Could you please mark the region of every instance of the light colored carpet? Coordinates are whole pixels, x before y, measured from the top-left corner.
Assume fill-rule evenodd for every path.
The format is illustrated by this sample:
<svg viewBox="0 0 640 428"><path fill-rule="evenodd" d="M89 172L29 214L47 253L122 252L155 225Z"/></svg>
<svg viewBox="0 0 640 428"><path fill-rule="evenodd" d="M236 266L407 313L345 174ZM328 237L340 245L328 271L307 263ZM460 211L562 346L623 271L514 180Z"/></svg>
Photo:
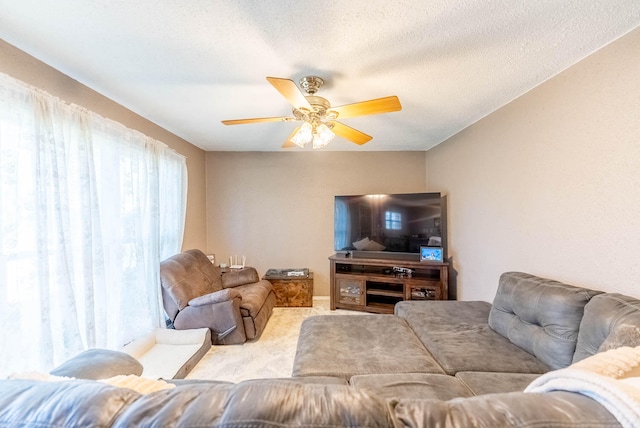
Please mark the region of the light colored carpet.
<svg viewBox="0 0 640 428"><path fill-rule="evenodd" d="M313 301L313 308L274 308L273 313L262 335L256 340L239 345L214 345L187 376L186 379L205 379L227 381L236 383L244 380L266 378L287 378L291 376L301 323L309 316L320 315L363 315L363 312L340 310L330 311L328 298L316 297Z"/></svg>

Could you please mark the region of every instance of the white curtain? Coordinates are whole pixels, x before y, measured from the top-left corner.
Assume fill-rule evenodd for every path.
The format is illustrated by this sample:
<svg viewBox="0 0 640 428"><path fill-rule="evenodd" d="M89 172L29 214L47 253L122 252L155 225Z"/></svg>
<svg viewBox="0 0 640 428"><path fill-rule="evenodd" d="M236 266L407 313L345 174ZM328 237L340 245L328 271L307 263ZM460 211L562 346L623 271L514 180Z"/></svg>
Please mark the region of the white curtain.
<svg viewBox="0 0 640 428"><path fill-rule="evenodd" d="M185 159L161 143L112 121L62 101L0 73L0 329L0 377L19 371L47 371L84 349L97 347L116 349L164 323L158 272L160 261L180 251L185 221L187 180Z"/></svg>

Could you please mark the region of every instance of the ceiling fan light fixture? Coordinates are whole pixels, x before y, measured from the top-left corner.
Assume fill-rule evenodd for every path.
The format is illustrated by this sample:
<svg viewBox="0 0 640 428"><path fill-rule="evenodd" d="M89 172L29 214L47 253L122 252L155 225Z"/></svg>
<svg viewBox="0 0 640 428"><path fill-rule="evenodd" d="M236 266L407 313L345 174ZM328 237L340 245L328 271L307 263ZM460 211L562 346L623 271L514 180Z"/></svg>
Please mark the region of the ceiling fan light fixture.
<svg viewBox="0 0 640 428"><path fill-rule="evenodd" d="M295 82L290 79L273 77L267 77L267 81L293 106L291 117L272 117L226 120L221 121L225 125L234 125L267 122L283 121L288 122L303 122L300 126L293 131L281 147L285 148L296 146L303 148L307 143L313 143L313 148L323 148L337 135L361 146L371 140L371 136L341 123L337 119L341 119L400 111L402 107L397 96L390 96L333 107L328 100L315 94L325 81L317 76L304 76L299 82L302 92L297 86Z"/></svg>
<svg viewBox="0 0 640 428"><path fill-rule="evenodd" d="M313 140L313 128L309 122L304 122L300 127L300 128L296 133L291 139L291 142L302 148L302 147Z"/></svg>
<svg viewBox="0 0 640 428"><path fill-rule="evenodd" d="M319 148L323 148L324 147L335 138L335 133L330 130L325 124L320 124L316 129L315 133L313 135L313 149Z"/></svg>

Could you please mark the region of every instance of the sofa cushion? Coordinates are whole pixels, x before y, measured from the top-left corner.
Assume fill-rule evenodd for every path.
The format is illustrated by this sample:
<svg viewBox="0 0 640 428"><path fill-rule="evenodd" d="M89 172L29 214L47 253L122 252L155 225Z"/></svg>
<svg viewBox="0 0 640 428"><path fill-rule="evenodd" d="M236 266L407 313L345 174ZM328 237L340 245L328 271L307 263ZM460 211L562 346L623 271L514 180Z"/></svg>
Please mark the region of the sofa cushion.
<svg viewBox="0 0 640 428"><path fill-rule="evenodd" d="M257 282L244 285L240 285L235 287L242 297L240 305L240 310L243 317L249 316L255 318L258 314L266 301L269 294L273 289L271 283L265 280L258 280Z"/></svg>
<svg viewBox="0 0 640 428"><path fill-rule="evenodd" d="M390 373L443 373L441 368L424 347L403 319L390 315L364 315L330 315L314 316L304 320L301 327L293 369L293 376L334 376L348 379L357 374Z"/></svg>
<svg viewBox="0 0 640 428"><path fill-rule="evenodd" d="M486 302L476 301L415 301L396 303L396 312L400 317L404 318L424 345L447 373L452 375L459 371L480 371L526 373L544 373L550 369L534 356L515 345L489 327L488 320L491 305Z"/></svg>
<svg viewBox="0 0 640 428"><path fill-rule="evenodd" d="M233 427L338 427L344 426L363 427L389 427L392 423L388 408L384 400L368 392L341 385L323 385L274 380L267 381L247 381L237 384L231 392L223 418L224 426Z"/></svg>
<svg viewBox="0 0 640 428"><path fill-rule="evenodd" d="M416 332L429 351L448 374L452 375L460 371L474 371L528 373L541 374L546 372L550 369L534 356L525 351L491 329L488 325L482 326L459 326L453 325L449 331L429 332L428 326L418 328Z"/></svg>
<svg viewBox="0 0 640 428"><path fill-rule="evenodd" d="M207 257L202 251L194 249L177 254L161 262L160 267L160 275L162 287L165 292L163 295L172 299L180 310L187 306L189 301L197 297L222 290L222 282L220 269L211 263ZM173 319L176 315L169 313L169 316ZM169 309L167 312L174 312ZM165 310L167 305L165 300Z"/></svg>
<svg viewBox="0 0 640 428"><path fill-rule="evenodd" d="M261 280L258 274L256 269L252 267L247 267L242 269L232 269L226 272L222 277L222 287L229 288L236 287L240 285L255 283Z"/></svg>
<svg viewBox="0 0 640 428"><path fill-rule="evenodd" d="M491 305L487 302L481 301L462 301L447 300L443 301L404 301L396 303L394 311L397 316L407 319L415 317L424 324L429 324L429 328L433 331L449 331L453 323L460 326L482 326L487 325Z"/></svg>
<svg viewBox="0 0 640 428"><path fill-rule="evenodd" d="M480 395L497 393L516 392L521 392L534 380L540 375L536 374L518 373L482 372L459 372L454 376L461 382L472 391L474 395Z"/></svg>
<svg viewBox="0 0 640 428"><path fill-rule="evenodd" d="M572 362L585 305L600 292L578 287L520 272L508 272L501 275L497 291L489 317L489 326L495 331L526 351L532 354L553 369L567 367Z"/></svg>
<svg viewBox="0 0 640 428"><path fill-rule="evenodd" d="M615 334L618 327L625 324L636 326L640 326L640 300L631 297L616 293L607 293L596 296L586 305L584 315L581 324L573 362L577 362L598 352L601 345L608 339L611 334ZM633 342L625 345L634 347Z"/></svg>
<svg viewBox="0 0 640 428"><path fill-rule="evenodd" d="M110 378L119 375L141 375L143 371L143 366L139 361L127 353L123 352L105 349L89 349L73 357L51 371L50 374L56 376L95 380Z"/></svg>
<svg viewBox="0 0 640 428"><path fill-rule="evenodd" d="M454 377L442 374L408 373L402 374L384 374L356 375L351 377L350 384L356 388L368 390L378 396L388 400L395 399L408 399L413 398L447 400L459 397L471 397L473 394L464 384Z"/></svg>
<svg viewBox="0 0 640 428"><path fill-rule="evenodd" d="M54 382L46 382L30 380L0 380L0 427L108 427L112 425L124 408L135 402L141 395L133 390L126 388L119 388L99 382L88 380L78 380Z"/></svg>
<svg viewBox="0 0 640 428"><path fill-rule="evenodd" d="M236 384L214 383L189 383L178 385L174 388L152 394L141 395L135 403L124 408L113 422L113 427L200 427L215 426L216 422L219 422L227 406L231 391L235 388Z"/></svg>
<svg viewBox="0 0 640 428"><path fill-rule="evenodd" d="M589 397L575 393L563 392L554 392L543 394L532 394L520 392L484 395L463 399L457 399L446 401L422 400L400 400L393 408L397 426L410 427L465 427L486 428L507 427L530 428L579 428L590 427L607 428L621 427L614 416L604 407Z"/></svg>

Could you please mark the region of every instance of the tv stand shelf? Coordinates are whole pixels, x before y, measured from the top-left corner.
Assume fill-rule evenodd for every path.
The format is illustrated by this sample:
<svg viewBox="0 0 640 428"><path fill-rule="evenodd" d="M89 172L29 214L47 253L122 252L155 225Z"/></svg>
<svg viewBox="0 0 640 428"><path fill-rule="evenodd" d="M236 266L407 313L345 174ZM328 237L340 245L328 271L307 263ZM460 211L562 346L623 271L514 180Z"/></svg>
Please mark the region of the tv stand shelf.
<svg viewBox="0 0 640 428"><path fill-rule="evenodd" d="M448 263L432 262L422 262L414 260L348 257L342 254L335 254L329 258L331 266L330 271L330 310L343 309L364 311L378 313L393 313L395 304L400 301L407 300L448 300ZM395 266L414 270L411 275L399 274L392 271Z"/></svg>

